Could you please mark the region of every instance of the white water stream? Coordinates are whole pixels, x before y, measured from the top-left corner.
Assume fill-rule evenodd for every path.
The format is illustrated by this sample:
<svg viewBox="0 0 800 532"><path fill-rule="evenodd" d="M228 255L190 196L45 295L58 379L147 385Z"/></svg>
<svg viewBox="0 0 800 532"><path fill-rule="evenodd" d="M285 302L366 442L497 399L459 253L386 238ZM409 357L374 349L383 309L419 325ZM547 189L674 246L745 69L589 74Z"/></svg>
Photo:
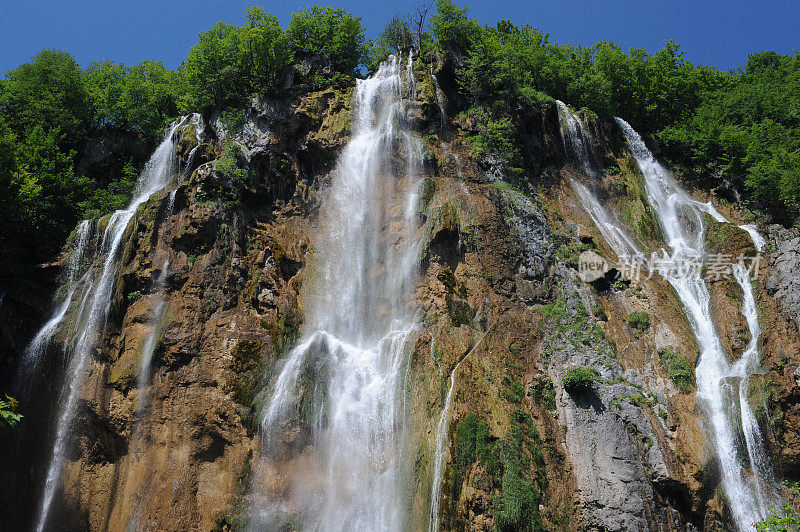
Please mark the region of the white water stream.
<svg viewBox="0 0 800 532"><path fill-rule="evenodd" d="M747 532L754 530L754 524L767 516L769 508L780 503L777 493L771 486L773 476L768 457L756 418L747 397L749 377L761 370L757 346L760 333L756 303L749 272L741 265L733 264L730 271L743 290L742 312L751 333L751 339L741 359L729 362L712 319L708 287L702 276L679 276L675 268L661 272L676 290L697 340L700 353L696 369L697 395L704 409L721 469L723 487L738 529ZM664 167L657 162L640 137L624 120L617 119L644 178L648 200L662 227L671 260L676 263L687 257L705 256L704 238L708 215L720 223L728 220L710 204L696 201L680 188ZM641 254L634 242L585 185L573 181L576 194L604 237L617 253ZM563 103L558 102L564 138L588 178L595 176L585 146L586 135L581 122ZM753 225L743 225L759 251L764 245L764 239Z"/></svg>
<svg viewBox="0 0 800 532"><path fill-rule="evenodd" d="M263 412L261 432L266 463L278 462L286 432L301 411L310 412L305 421L311 433L310 463L290 474L288 494L266 494L264 503L255 503L249 526L254 529L275 529L290 522L304 530L403 530L407 506L404 487L407 465L402 454L405 419L405 385L409 335L416 327L416 319L407 311L407 290L417 265L419 249L415 208L422 152L419 140L406 132L403 94L415 94L410 59L405 68L392 56L371 78L358 81L354 103L353 136L343 150L322 201L320 225L314 243L314 273L304 288L303 300L306 317L303 339L288 355L274 383L270 399ZM391 164L398 151L405 157L405 165ZM306 410L300 402L314 396ZM260 492L257 477L254 492Z"/></svg>
<svg viewBox="0 0 800 532"><path fill-rule="evenodd" d="M54 445L46 476L41 505L36 524L36 532L41 532L46 527L66 459L70 426L75 416L81 389L89 366L98 336L102 333L110 307L113 290L119 268L117 261L124 234L138 207L168 183L176 167L175 138L180 129L190 122L199 127L200 116L195 114L181 119L172 124L161 143L146 165L137 183L132 200L127 208L111 213L103 234L99 252L103 261L86 273L79 284L84 295L76 312L73 308L74 334L72 341L70 367L67 374L67 383L62 393L60 410L55 429ZM42 336L41 345L46 345L55 333L68 310L72 299L78 287L70 289L68 299L37 336ZM73 260L79 261L78 253L73 253Z"/></svg>
<svg viewBox="0 0 800 532"><path fill-rule="evenodd" d="M747 397L749 377L761 369L757 348L760 331L752 284L748 274L741 265L733 265L733 273L743 292L742 312L748 324L752 337L747 349L739 360L732 362L728 360L711 317L710 296L705 280L699 276L672 276L666 271L666 277L679 295L697 340L700 353L696 369L698 397L706 412L722 474L723 487L738 528L743 531L754 530L754 524L767 516L769 507L778 503L777 495L770 487L772 473L755 416ZM688 256L705 254L704 236L707 213L719 222L727 220L710 205L697 202L681 190L666 170L657 162L640 137L624 120L617 120L644 176L648 198L661 223L673 260ZM763 245L763 239L753 239L757 247Z"/></svg>

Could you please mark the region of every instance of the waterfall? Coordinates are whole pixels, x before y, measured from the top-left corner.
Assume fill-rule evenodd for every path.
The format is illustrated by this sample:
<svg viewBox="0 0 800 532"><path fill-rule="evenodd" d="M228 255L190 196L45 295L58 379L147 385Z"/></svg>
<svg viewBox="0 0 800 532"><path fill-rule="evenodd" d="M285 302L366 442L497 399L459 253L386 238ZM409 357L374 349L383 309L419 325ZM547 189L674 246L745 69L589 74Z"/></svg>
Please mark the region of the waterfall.
<svg viewBox="0 0 800 532"><path fill-rule="evenodd" d="M71 358L67 375L67 381L60 399L61 405L57 420L53 448L46 476L41 505L35 529L39 532L45 529L66 459L67 443L71 423L75 415L82 385L93 354L97 338L102 332L111 304L113 289L119 267L117 261L124 233L139 206L167 184L176 166L175 145L175 136L188 122L199 124L200 116L195 114L176 121L169 128L163 140L147 163L137 182L132 201L126 209L117 211L110 215L100 245L99 254L102 260L85 274L80 283L84 295L74 315L74 333L71 344ZM55 333L64 314L50 327L56 316L48 322L40 333L50 338ZM65 314L70 306L62 304ZM74 296L75 290L71 289L69 300ZM74 261L78 259L73 252Z"/></svg>
<svg viewBox="0 0 800 532"><path fill-rule="evenodd" d="M441 125L445 126L447 121L447 117L445 109L444 96L442 91L439 85L438 80L433 72L433 66L431 65L429 69L433 86L435 93L437 104L440 111Z"/></svg>
<svg viewBox="0 0 800 532"><path fill-rule="evenodd" d="M561 100L556 100L560 121L562 137L565 142L565 146L579 162L583 171L587 177L593 177L595 174L590 161L589 154L586 144L587 138L583 124L579 117L573 114L567 106Z"/></svg>
<svg viewBox="0 0 800 532"><path fill-rule="evenodd" d="M439 528L439 513L441 493L442 476L442 472L444 461L444 455L447 448L446 443L448 423L448 414L454 388L456 371L464 359L461 359L453 368L450 375L450 382L448 390L439 420L437 426L437 430L435 439L434 458L434 465L432 481L431 498L431 507L429 517L429 532L438 532Z"/></svg>
<svg viewBox="0 0 800 532"><path fill-rule="evenodd" d="M202 138L204 131L204 122L199 117L195 119L193 115L192 122L195 127L196 142L197 142L196 146L191 150L187 158L186 166L184 170L184 178L188 178L193 170L194 161L197 152L201 146ZM174 190L170 200L174 202Z"/></svg>
<svg viewBox="0 0 800 532"><path fill-rule="evenodd" d="M287 356L273 384L271 396L262 413L262 459L257 466L269 472L254 475L251 529L276 529L291 521L296 528L319 530L403 530L408 503L405 499L404 480L407 470L403 450L408 343L409 336L416 328L416 319L407 309L407 294L419 257L418 226L414 206L421 167L421 143L407 133L402 86L413 88L413 72L391 56L370 79L358 80L354 98L353 135L341 153L319 210L321 219L314 240L313 276L309 277L303 292L304 328L300 343ZM270 491L269 486L280 480L279 468L298 426L307 427L310 438L303 450L308 459L287 474L288 487ZM403 153L408 164L391 165L393 155ZM297 420L305 412L304 422Z"/></svg>
<svg viewBox="0 0 800 532"><path fill-rule="evenodd" d="M762 235L758 231L757 227L753 224L747 224L738 226L742 229L748 232L758 252L762 251L766 241Z"/></svg>
<svg viewBox="0 0 800 532"><path fill-rule="evenodd" d="M66 268L64 278L65 284L68 288L67 294L32 340L23 353L22 364L23 375L27 378L34 373L45 353L46 349L52 341L61 323L66 315L78 287L81 283L77 278L80 271L92 229L92 221L84 220L78 225L72 244L70 254L66 263ZM84 276L89 275L88 270Z"/></svg>
<svg viewBox="0 0 800 532"><path fill-rule="evenodd" d="M738 528L742 531L754 530L754 524L767 516L768 508L778 502L777 495L769 486L771 475L768 458L754 414L746 398L748 378L760 369L757 347L760 332L753 288L746 271L738 265L733 265L733 272L744 293L742 310L751 333L751 341L741 359L729 363L712 320L708 287L700 276L673 276L671 272L665 272L665 276L675 289L682 303L698 343L700 351L696 372L699 400L706 412L722 474L722 483ZM697 202L680 189L665 169L657 162L640 137L624 120L616 118L643 174L648 198L659 219L673 259L704 254L705 212L721 222L725 218L709 205ZM744 443L738 435L738 426L743 431ZM744 473L748 465L752 474ZM763 243L754 238L756 246Z"/></svg>
<svg viewBox="0 0 800 532"><path fill-rule="evenodd" d="M570 184L575 194L604 238L619 258L640 253L636 244L626 232L622 229L622 225L611 212L606 209L586 185L574 179L570 179ZM592 178L596 175L592 167L586 143L587 136L582 122L579 117L575 116L563 102L556 100L559 113L559 118L562 138L568 151L578 162L586 178Z"/></svg>
<svg viewBox="0 0 800 532"><path fill-rule="evenodd" d="M153 316L151 322L153 328L151 333L147 338L142 346L141 360L137 378L137 410L141 414L147 404L147 400L145 396L145 387L149 385L152 359L161 330L163 315L166 309L167 303L163 296L169 271L170 260L166 257L162 263L161 270L155 282L153 291L158 299L153 311ZM165 222L170 218L173 213L176 194L177 190L173 190L170 194L164 218ZM163 231L156 247L155 253L163 252L164 236ZM191 159L191 153L186 163L188 169ZM198 147L201 138L198 134Z"/></svg>

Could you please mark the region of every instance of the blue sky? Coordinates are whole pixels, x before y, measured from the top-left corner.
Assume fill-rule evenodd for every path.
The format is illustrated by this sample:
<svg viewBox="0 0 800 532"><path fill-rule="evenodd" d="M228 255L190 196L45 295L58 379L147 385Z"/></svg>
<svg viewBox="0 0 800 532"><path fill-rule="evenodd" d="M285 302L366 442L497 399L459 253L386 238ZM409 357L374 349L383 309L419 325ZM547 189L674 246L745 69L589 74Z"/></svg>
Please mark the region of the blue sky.
<svg viewBox="0 0 800 532"><path fill-rule="evenodd" d="M800 47L797 24L800 19L800 3L796 0L769 0L758 2L752 0L704 1L560 0L496 0L492 1L462 0L455 3L470 7L470 14L482 22L492 24L501 19L509 19L517 24L528 23L550 33L552 41L592 44L600 40L612 40L625 47L642 47L650 51L657 50L669 36L681 43L689 60L723 69L743 65L749 52L770 49L789 54ZM131 65L143 59L162 60L167 67L177 67L199 34L218 20L240 24L244 19L244 9L255 1L223 0L131 0L124 2L108 0L3 0L0 4L0 73L15 67L41 48L58 48L71 52L82 65L106 57ZM392 0L343 0L335 2L319 0L319 4L340 6L362 17L369 37L375 36L393 14L410 10L417 1L403 2ZM259 4L286 23L292 13L313 3L286 0L279 2L269 1Z"/></svg>

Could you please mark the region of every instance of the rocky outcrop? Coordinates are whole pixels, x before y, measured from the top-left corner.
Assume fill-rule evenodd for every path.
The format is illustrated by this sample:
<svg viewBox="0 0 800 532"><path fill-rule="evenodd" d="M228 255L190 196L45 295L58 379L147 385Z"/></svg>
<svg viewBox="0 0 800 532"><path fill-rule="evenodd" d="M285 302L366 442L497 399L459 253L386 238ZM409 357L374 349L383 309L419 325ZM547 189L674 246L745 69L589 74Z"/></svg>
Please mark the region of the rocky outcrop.
<svg viewBox="0 0 800 532"><path fill-rule="evenodd" d="M459 103L455 79L459 55L450 53L428 65L417 59L411 64L418 85L407 110L424 150L417 209L420 220L419 272L408 302L421 318L410 348L406 447L411 473L408 492L409 529L427 528L432 483L442 481L439 521L442 530L546 529L551 530L712 530L726 527L728 517L718 491L719 475L694 392L698 349L675 292L662 277L645 275L586 284L577 277L577 256L588 249L612 262L613 253L571 191L569 179L590 179L575 172L561 138L556 107L547 103L515 111L526 178L512 178L497 158L474 149L477 127L468 113L448 122ZM314 275L312 238L320 219L318 198L351 131L352 80L341 78L335 85L293 98L255 99L242 113L212 112L192 167L139 208L127 233L108 323L99 339L82 391L56 516L80 529L230 530L247 520L248 489L259 466L259 417L278 364L297 339L303 325L303 284ZM799 239L795 231L773 228L759 292L764 320L763 349L766 374L751 386L765 434L775 428L772 447L787 472L800 472L800 420L796 328L800 314ZM655 249L659 236L633 160L612 123L590 120L592 163L608 171L586 183L619 212L643 249ZM731 359L748 343L734 285L711 283L712 307ZM299 451L257 478L275 492L289 489L290 471L305 467L310 441L302 411L287 436ZM15 497L35 502L38 480L24 471L39 462L23 459L4 482L26 488L18 495L4 488L0 510L14 505ZM722 223L708 232L709 249L722 253L751 249L739 228ZM452 374L454 386L447 422L443 479L432 479L436 432ZM286 76L302 80L326 65L311 57ZM149 377L141 383L143 347L151 336L156 340ZM185 164L194 145L194 131L178 142L178 158ZM8 526L24 528L35 510L30 502ZM37 388L43 395L58 387L58 371ZM6 344L9 307L0 306L0 331ZM60 343L47 354L53 369L58 367ZM44 438L49 417L44 416L37 434ZM432 72L445 94L438 98Z"/></svg>
<svg viewBox="0 0 800 532"><path fill-rule="evenodd" d="M769 270L766 287L768 291L780 305L784 314L792 319L796 327L800 329L800 232L796 229L787 229L774 225L769 227L769 236L767 248L769 264Z"/></svg>

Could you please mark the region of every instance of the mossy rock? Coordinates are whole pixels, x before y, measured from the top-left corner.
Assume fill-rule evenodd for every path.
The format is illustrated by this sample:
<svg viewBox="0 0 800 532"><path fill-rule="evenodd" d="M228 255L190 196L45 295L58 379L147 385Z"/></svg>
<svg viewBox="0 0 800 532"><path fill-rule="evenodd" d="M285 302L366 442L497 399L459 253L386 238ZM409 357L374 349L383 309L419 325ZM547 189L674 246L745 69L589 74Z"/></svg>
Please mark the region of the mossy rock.
<svg viewBox="0 0 800 532"><path fill-rule="evenodd" d="M729 255L735 260L741 257L753 257L757 255L757 250L748 232L732 224L725 222L718 222L714 221L709 224L706 230L705 237L706 250L710 253Z"/></svg>

